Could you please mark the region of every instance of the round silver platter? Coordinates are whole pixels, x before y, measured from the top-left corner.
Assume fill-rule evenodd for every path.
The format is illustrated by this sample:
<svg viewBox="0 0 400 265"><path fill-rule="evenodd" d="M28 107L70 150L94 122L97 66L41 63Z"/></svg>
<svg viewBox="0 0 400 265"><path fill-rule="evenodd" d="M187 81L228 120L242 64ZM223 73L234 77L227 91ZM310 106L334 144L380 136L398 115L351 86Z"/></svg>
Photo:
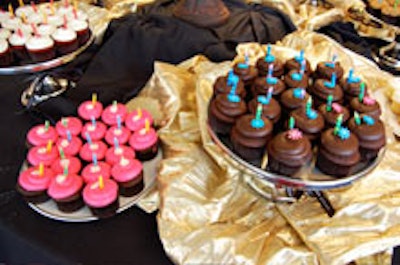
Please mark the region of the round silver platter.
<svg viewBox="0 0 400 265"><path fill-rule="evenodd" d="M83 45L73 52L56 58L48 61L37 63L28 64L19 66L0 67L0 75L12 75L26 73L35 73L54 68L70 62L74 59L91 45L95 38L94 34L92 34L88 41Z"/></svg>
<svg viewBox="0 0 400 265"><path fill-rule="evenodd" d="M376 167L384 156L385 149L382 148L377 157L377 158L371 161L363 163L359 163L353 171L354 173L345 177L337 178L325 174L319 171L315 166L315 154L314 158L310 164L304 166L301 170L300 174L295 178L272 173L261 168L261 165L267 165L267 154L260 163L254 164L248 162L244 160L232 151L229 137L225 137L215 134L209 125L207 125L209 133L214 142L228 155L242 166L251 171L257 177L261 180L264 180L272 183L278 187L282 186L296 189L307 190L324 190L342 187L349 185L356 180L366 175Z"/></svg>
<svg viewBox="0 0 400 265"><path fill-rule="evenodd" d="M43 203L29 203L28 205L34 210L40 214L49 218L60 221L69 222L85 222L94 221L99 219L98 217L93 215L87 205L78 210L71 213L61 212L57 207L56 203L52 200L49 200ZM117 213L120 213L135 205L138 200L145 196L151 189L155 185L157 174L158 167L162 158L162 151L160 148L157 155L153 160L143 162L144 188L140 193L134 196L130 197L119 196L119 208L117 209Z"/></svg>

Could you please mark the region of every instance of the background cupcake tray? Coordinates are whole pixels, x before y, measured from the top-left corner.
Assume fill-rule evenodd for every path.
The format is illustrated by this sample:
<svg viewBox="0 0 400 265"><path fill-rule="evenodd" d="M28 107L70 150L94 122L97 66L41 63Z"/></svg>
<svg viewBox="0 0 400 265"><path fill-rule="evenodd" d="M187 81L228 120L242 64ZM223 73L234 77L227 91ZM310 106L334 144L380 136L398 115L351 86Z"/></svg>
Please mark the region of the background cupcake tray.
<svg viewBox="0 0 400 265"><path fill-rule="evenodd" d="M51 199L43 203L27 203L31 208L40 214L51 219L67 222L85 222L94 221L99 219L98 217L93 215L87 205L78 210L70 213L63 212L58 209L55 202ZM130 197L119 196L119 207L116 213L120 213L128 209L133 206L152 189L156 181L157 171L159 165L162 159L162 151L160 147L157 156L151 160L143 162L144 189L138 194L134 196ZM25 162L22 169L27 166Z"/></svg>
<svg viewBox="0 0 400 265"><path fill-rule="evenodd" d="M48 61L38 63L34 63L25 65L17 66L4 67L0 67L0 75L13 75L25 73L35 73L54 68L65 64L70 62L76 58L80 54L88 48L93 42L95 38L95 34L91 34L89 40L83 45L73 52L56 58Z"/></svg>

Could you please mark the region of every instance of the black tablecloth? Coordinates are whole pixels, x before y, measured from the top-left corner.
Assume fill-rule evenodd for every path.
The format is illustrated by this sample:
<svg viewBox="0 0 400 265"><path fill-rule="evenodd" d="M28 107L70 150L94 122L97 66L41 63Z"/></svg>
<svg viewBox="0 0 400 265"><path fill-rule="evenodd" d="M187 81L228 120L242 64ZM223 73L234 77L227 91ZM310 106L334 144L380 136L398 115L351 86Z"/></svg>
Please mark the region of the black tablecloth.
<svg viewBox="0 0 400 265"><path fill-rule="evenodd" d="M170 14L175 1L162 0L143 10L138 14L129 15L113 22L106 33L103 45L97 48L93 47L74 62L54 71L65 76L80 77L77 88L70 90L62 96L49 100L39 105L34 112L27 112L20 103L21 93L36 76L32 75L0 76L0 125L0 263L13 264L25 264L35 262L47 264L62 264L66 263L83 264L166 264L170 263L163 250L157 232L155 214L147 214L134 207L110 219L87 223L65 223L51 220L36 213L24 202L14 189L21 164L26 154L25 143L25 135L29 128L35 124L43 122L45 117L54 121L63 115L74 114L77 103L89 99L92 92L98 92L99 100L108 105L114 98L124 102L138 93L153 72L153 61L158 60L173 63L177 63L196 54L203 54L216 61L231 59L235 56L235 46L241 42L255 41L263 43L274 42L295 29L287 17L275 10L257 5L247 5L236 0L225 1L233 14L227 24L214 29L199 28L176 19Z"/></svg>

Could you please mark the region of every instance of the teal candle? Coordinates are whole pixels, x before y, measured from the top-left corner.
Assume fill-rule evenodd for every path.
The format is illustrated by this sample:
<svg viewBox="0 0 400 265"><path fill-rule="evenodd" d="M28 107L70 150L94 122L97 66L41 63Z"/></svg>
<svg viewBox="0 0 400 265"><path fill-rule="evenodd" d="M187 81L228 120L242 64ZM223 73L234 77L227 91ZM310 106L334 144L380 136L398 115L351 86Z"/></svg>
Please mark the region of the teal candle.
<svg viewBox="0 0 400 265"><path fill-rule="evenodd" d="M363 83L365 82L361 83L360 87L359 100L360 102L364 102L363 101L365 94L365 83Z"/></svg>
<svg viewBox="0 0 400 265"><path fill-rule="evenodd" d="M263 128L265 124L261 117L262 117L262 104L258 104L255 116L255 118L251 120L251 125L252 127L257 129L259 128Z"/></svg>
<svg viewBox="0 0 400 265"><path fill-rule="evenodd" d="M333 96L331 93L329 96L328 94L327 101L326 109L328 112L332 111Z"/></svg>
<svg viewBox="0 0 400 265"><path fill-rule="evenodd" d="M359 113L356 111L354 113L354 118L356 125L361 125L361 121Z"/></svg>
<svg viewBox="0 0 400 265"><path fill-rule="evenodd" d="M50 123L47 119L45 122L45 131L47 132L49 128L50 124Z"/></svg>
<svg viewBox="0 0 400 265"><path fill-rule="evenodd" d="M294 117L291 116L289 119L288 124L288 128L291 129L289 130L294 129L295 125L295 121Z"/></svg>
<svg viewBox="0 0 400 265"><path fill-rule="evenodd" d="M340 114L337 119L336 122L334 130L334 134L337 135L340 130L343 120L343 114Z"/></svg>

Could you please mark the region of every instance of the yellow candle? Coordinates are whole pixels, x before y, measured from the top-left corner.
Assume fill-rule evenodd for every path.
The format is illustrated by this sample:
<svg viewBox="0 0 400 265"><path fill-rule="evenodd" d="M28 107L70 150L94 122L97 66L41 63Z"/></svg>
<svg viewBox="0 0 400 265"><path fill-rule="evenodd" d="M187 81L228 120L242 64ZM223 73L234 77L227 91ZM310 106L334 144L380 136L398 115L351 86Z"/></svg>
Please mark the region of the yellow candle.
<svg viewBox="0 0 400 265"><path fill-rule="evenodd" d="M46 24L48 23L47 13L45 11L43 6L42 5L41 11L43 18L43 23Z"/></svg>
<svg viewBox="0 0 400 265"><path fill-rule="evenodd" d="M94 93L92 95L92 105L94 106L96 104L97 100L97 95L98 94Z"/></svg>
<svg viewBox="0 0 400 265"><path fill-rule="evenodd" d="M100 190L101 189L105 188L104 187L104 181L102 176L100 174L98 181Z"/></svg>
<svg viewBox="0 0 400 265"><path fill-rule="evenodd" d="M148 132L149 132L150 128L150 123L148 119L145 119L145 131Z"/></svg>
<svg viewBox="0 0 400 265"><path fill-rule="evenodd" d="M52 140L49 140L46 147L47 152L50 153L52 149L52 144L53 144Z"/></svg>
<svg viewBox="0 0 400 265"><path fill-rule="evenodd" d="M14 15L14 11L11 3L9 3L8 6L8 10L10 14L10 15L13 19Z"/></svg>
<svg viewBox="0 0 400 265"><path fill-rule="evenodd" d="M39 176L43 176L44 172L44 167L43 163L40 163L39 166Z"/></svg>
<svg viewBox="0 0 400 265"><path fill-rule="evenodd" d="M142 116L142 112L141 108L138 108L137 111L137 116L140 118Z"/></svg>
<svg viewBox="0 0 400 265"><path fill-rule="evenodd" d="M22 13L21 15L21 19L23 23L27 23L27 19L25 13Z"/></svg>
<svg viewBox="0 0 400 265"><path fill-rule="evenodd" d="M24 6L24 4L23 0L18 0L19 4L20 7Z"/></svg>
<svg viewBox="0 0 400 265"><path fill-rule="evenodd" d="M76 12L78 9L78 4L77 0L74 0L73 3L73 7Z"/></svg>
<svg viewBox="0 0 400 265"><path fill-rule="evenodd" d="M53 0L50 0L50 6L52 15L55 15L55 11L54 2Z"/></svg>

